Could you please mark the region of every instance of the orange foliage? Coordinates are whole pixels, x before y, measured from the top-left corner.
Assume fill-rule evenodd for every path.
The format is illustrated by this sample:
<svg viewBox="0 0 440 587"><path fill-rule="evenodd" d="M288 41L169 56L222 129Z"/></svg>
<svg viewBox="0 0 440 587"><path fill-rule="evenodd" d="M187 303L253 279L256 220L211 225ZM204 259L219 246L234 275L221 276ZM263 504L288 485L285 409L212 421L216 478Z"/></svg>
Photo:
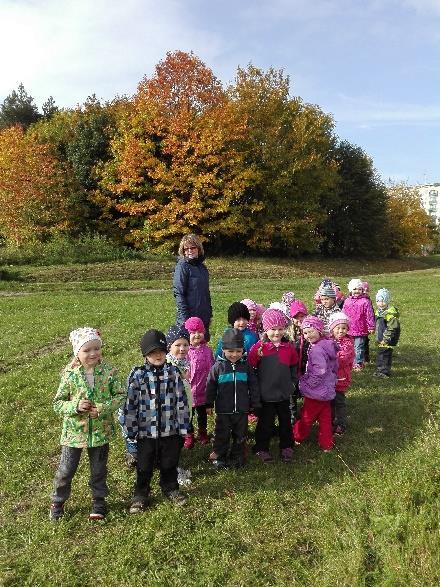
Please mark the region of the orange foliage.
<svg viewBox="0 0 440 587"><path fill-rule="evenodd" d="M66 226L66 214L63 190L63 178L56 161L50 153L49 147L38 143L35 137L26 134L20 126L14 126L0 132L0 233L9 240L21 245L25 240L43 239Z"/></svg>

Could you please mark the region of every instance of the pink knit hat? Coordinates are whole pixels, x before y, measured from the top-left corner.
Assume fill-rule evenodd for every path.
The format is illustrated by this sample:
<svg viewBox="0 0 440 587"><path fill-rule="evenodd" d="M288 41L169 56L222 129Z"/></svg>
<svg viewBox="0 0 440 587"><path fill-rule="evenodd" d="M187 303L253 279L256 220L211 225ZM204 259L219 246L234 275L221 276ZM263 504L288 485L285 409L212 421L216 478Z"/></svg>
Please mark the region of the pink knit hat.
<svg viewBox="0 0 440 587"><path fill-rule="evenodd" d="M348 327L350 322L348 316L342 312L336 312L332 314L331 314L329 318L329 322L328 325L329 331L332 331L337 325L342 324L346 324Z"/></svg>
<svg viewBox="0 0 440 587"><path fill-rule="evenodd" d="M304 303L300 300L294 300L290 306L290 315L293 319L298 313L301 313L305 315L309 314L308 313L307 309Z"/></svg>
<svg viewBox="0 0 440 587"><path fill-rule="evenodd" d="M185 321L184 325L188 332L201 332L205 333L205 327L203 321L198 317L190 317Z"/></svg>
<svg viewBox="0 0 440 587"><path fill-rule="evenodd" d="M316 316L309 315L304 318L304 319L301 325L301 329L309 328L313 328L320 332L321 333L323 333L324 329L324 325L323 321Z"/></svg>
<svg viewBox="0 0 440 587"><path fill-rule="evenodd" d="M262 318L263 330L266 331L272 328L285 328L288 324L288 320L282 311L280 310L270 308L263 313Z"/></svg>
<svg viewBox="0 0 440 587"><path fill-rule="evenodd" d="M240 301L242 302L241 303L247 306L248 310L252 310L256 311L258 310L258 306L256 302L250 299L244 299Z"/></svg>

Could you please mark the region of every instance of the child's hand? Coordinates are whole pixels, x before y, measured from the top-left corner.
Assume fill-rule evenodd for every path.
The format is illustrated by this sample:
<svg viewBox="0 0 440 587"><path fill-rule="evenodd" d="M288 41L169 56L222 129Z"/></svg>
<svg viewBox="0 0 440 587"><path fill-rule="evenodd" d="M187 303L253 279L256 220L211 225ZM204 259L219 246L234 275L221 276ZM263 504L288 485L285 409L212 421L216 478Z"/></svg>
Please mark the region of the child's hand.
<svg viewBox="0 0 440 587"><path fill-rule="evenodd" d="M87 399L84 399L80 400L77 407L77 411L80 412L87 412L91 409L92 405L91 401Z"/></svg>
<svg viewBox="0 0 440 587"><path fill-rule="evenodd" d="M213 409L211 408L206 408L206 413L209 417L210 416L213 414Z"/></svg>
<svg viewBox="0 0 440 587"><path fill-rule="evenodd" d="M95 405L92 404L92 405L89 411L89 414L92 419L95 419L99 416L98 411Z"/></svg>

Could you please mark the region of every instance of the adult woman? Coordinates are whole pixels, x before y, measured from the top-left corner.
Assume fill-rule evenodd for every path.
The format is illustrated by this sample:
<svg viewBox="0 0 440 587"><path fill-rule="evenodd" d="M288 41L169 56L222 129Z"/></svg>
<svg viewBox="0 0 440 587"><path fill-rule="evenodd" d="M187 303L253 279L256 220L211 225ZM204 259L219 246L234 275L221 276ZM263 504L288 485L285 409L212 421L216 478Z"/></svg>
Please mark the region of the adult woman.
<svg viewBox="0 0 440 587"><path fill-rule="evenodd" d="M178 252L179 256L174 273L173 280L173 292L176 300L177 312L176 324L182 325L187 318L194 316L201 318L206 329L205 335L205 339L209 341L209 326L212 316L212 310L209 286L209 274L204 262L204 251L203 246L199 238L195 234L190 234L183 237L180 243Z"/></svg>

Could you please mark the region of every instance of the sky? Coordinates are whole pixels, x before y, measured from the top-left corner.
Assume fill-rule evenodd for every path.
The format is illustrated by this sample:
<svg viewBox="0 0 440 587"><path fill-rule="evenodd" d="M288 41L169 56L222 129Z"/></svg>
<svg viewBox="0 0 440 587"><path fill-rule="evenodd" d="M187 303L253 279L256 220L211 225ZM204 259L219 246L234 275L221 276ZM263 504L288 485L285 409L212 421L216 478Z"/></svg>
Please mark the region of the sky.
<svg viewBox="0 0 440 587"><path fill-rule="evenodd" d="M0 0L0 56L0 103L22 82L40 109L46 98L53 96L58 107L72 107L83 102L92 94L105 101L120 95L133 95L143 76L153 76L155 66L171 50L193 51L225 85L234 81L237 66L246 67L250 63L264 70L270 67L283 70L291 82L291 94L316 105L334 117L336 135L360 147L372 158L374 166L384 181L405 182L411 185L440 181L440 0L224 0L217 2L206 0L6 0Z"/></svg>

